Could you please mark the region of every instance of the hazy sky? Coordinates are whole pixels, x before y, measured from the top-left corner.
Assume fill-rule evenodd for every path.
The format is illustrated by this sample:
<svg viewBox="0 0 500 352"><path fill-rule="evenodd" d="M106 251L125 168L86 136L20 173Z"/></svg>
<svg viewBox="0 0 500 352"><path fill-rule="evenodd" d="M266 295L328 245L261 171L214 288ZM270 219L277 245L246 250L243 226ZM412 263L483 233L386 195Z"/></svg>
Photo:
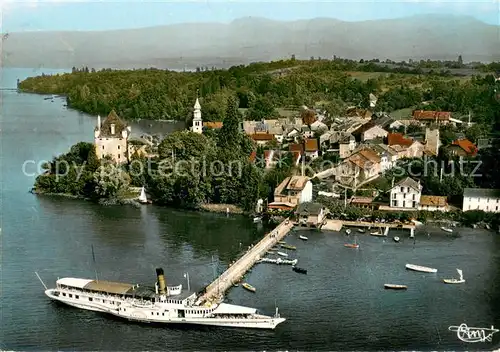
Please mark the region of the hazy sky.
<svg viewBox="0 0 500 352"><path fill-rule="evenodd" d="M425 1L414 0L398 1L339 1L335 0L325 1L304 1L283 0L268 2L254 0L240 1L168 1L110 0L103 2L94 1L60 0L0 0L2 15L1 32L9 32L43 30L100 30L143 27L186 22L229 22L237 18L248 16L255 16L281 20L307 19L317 17L331 17L348 21L393 18L430 13L468 15L491 24L500 25L500 0L466 1L433 0Z"/></svg>

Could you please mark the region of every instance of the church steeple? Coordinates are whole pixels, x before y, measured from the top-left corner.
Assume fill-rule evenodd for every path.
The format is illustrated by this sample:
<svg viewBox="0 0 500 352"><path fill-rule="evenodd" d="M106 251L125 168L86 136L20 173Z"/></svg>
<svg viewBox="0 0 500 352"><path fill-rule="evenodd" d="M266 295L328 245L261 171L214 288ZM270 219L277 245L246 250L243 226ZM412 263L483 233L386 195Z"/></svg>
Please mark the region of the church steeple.
<svg viewBox="0 0 500 352"><path fill-rule="evenodd" d="M201 113L201 105L200 105L198 97L197 96L196 101L194 107L192 130L192 131L196 133L200 133L201 134L203 130L203 123Z"/></svg>

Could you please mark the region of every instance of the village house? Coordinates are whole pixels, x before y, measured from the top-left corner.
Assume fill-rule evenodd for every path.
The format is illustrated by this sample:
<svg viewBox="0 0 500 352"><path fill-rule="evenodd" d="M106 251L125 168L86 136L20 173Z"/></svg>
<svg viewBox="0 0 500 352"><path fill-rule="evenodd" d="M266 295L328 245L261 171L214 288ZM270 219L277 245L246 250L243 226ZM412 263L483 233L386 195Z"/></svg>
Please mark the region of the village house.
<svg viewBox="0 0 500 352"><path fill-rule="evenodd" d="M377 125L387 131L391 131L396 130L402 127L405 127L405 125L402 121L394 119L387 114L385 113L375 113L375 117L372 117L372 121Z"/></svg>
<svg viewBox="0 0 500 352"><path fill-rule="evenodd" d="M476 210L481 210L487 212L500 212L500 189L492 189L470 188L464 189L463 202L463 211Z"/></svg>
<svg viewBox="0 0 500 352"><path fill-rule="evenodd" d="M321 134L327 131L328 131L328 126L324 123L318 120L317 119L310 127L313 132L315 132Z"/></svg>
<svg viewBox="0 0 500 352"><path fill-rule="evenodd" d="M352 134L355 138L357 142L362 142L379 138L386 138L389 133L379 126L374 123L375 122L370 121L370 122L364 124L354 131L353 130Z"/></svg>
<svg viewBox="0 0 500 352"><path fill-rule="evenodd" d="M306 202L300 204L297 209L295 213L297 220L298 226L314 227L319 228L325 222L326 218L327 209L323 205L319 203Z"/></svg>
<svg viewBox="0 0 500 352"><path fill-rule="evenodd" d="M452 155L465 157L469 156L471 157L476 156L478 152L478 148L471 142L467 139L463 138L464 139L458 139L452 142L452 144L447 147L448 150Z"/></svg>
<svg viewBox="0 0 500 352"><path fill-rule="evenodd" d="M387 145L380 143L381 144L376 144L369 147L374 151L380 156L381 160L380 164L381 166L381 174L395 166L398 159L398 152L391 147Z"/></svg>
<svg viewBox="0 0 500 352"><path fill-rule="evenodd" d="M342 184L351 186L355 188L360 184L376 178L380 174L381 170L380 157L372 150L365 148L354 153L337 166L335 174L336 174L336 180Z"/></svg>
<svg viewBox="0 0 500 352"><path fill-rule="evenodd" d="M446 196L437 196L425 195L421 195L420 200L420 204L418 208L418 210L430 211L441 211L445 212L448 211L448 207L447 198Z"/></svg>
<svg viewBox="0 0 500 352"><path fill-rule="evenodd" d="M94 142L96 150L97 159L102 159L103 157L108 156L116 163L123 163L128 161L129 159L128 141L131 134L131 127L126 124L125 122L120 119L114 110L112 110L106 119L101 124L101 117L97 116L97 125L94 130Z"/></svg>
<svg viewBox="0 0 500 352"><path fill-rule="evenodd" d="M310 158L311 159L315 159L320 156L319 155L318 140L316 139L308 139L304 141L304 149L306 157Z"/></svg>
<svg viewBox="0 0 500 352"><path fill-rule="evenodd" d="M295 166L298 166L304 153L304 148L303 144L299 143L294 143L289 145L289 150L293 155L293 162Z"/></svg>
<svg viewBox="0 0 500 352"><path fill-rule="evenodd" d="M410 138L406 138L400 133L389 133L387 137L387 144L391 147L398 152L398 158L422 158L425 147L423 144L416 140Z"/></svg>
<svg viewBox="0 0 500 352"><path fill-rule="evenodd" d="M418 110L414 110L412 114L413 120L425 125L433 124L442 125L446 125L450 123L451 114L450 112L430 111Z"/></svg>
<svg viewBox="0 0 500 352"><path fill-rule="evenodd" d="M312 201L313 194L312 191L313 190L312 183L307 176L292 176L287 178L281 182L275 190L274 195L274 202L269 204L272 209L271 205L275 203L282 203L289 204L293 206L306 202Z"/></svg>
<svg viewBox="0 0 500 352"><path fill-rule="evenodd" d="M251 134L250 137L256 144L262 146L267 144L274 140L275 140L274 135L270 134L266 132L260 133L262 132L258 132L258 133Z"/></svg>
<svg viewBox="0 0 500 352"><path fill-rule="evenodd" d="M434 129L426 128L425 137L425 147L424 151L431 155L437 156L439 152L439 149L441 145L439 129Z"/></svg>
<svg viewBox="0 0 500 352"><path fill-rule="evenodd" d="M349 134L342 136L339 141L339 157L342 159L346 158L355 150L356 146L356 142L355 137L350 134Z"/></svg>
<svg viewBox="0 0 500 352"><path fill-rule="evenodd" d="M413 209L417 209L420 203L421 193L422 187L419 182L416 181L409 177L406 177L391 188L390 193L390 207L392 208Z"/></svg>
<svg viewBox="0 0 500 352"><path fill-rule="evenodd" d="M364 209L376 210L378 208L374 202L374 198L372 197L368 197L354 196L350 199L349 204L356 207Z"/></svg>

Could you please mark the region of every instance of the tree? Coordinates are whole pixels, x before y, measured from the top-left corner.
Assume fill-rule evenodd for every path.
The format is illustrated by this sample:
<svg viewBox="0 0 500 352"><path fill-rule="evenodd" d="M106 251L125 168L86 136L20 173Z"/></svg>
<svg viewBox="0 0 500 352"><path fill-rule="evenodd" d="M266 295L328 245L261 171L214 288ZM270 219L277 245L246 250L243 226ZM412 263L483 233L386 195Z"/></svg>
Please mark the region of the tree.
<svg viewBox="0 0 500 352"><path fill-rule="evenodd" d="M128 174L118 166L112 163L107 163L101 166L96 170L94 174L95 190L95 195L100 198L115 198L122 193L127 190L130 183L130 178Z"/></svg>

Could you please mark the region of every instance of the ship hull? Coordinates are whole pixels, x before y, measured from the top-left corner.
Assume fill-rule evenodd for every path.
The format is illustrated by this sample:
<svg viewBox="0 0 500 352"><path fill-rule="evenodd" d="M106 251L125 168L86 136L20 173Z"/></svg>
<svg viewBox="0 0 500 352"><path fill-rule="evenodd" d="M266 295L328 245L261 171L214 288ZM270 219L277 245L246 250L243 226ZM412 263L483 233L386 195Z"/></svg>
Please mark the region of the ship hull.
<svg viewBox="0 0 500 352"><path fill-rule="evenodd" d="M277 325L285 321L285 318L261 317L246 319L231 318L230 319L194 317L192 318L188 317L182 318L169 316L155 315L149 315L139 309L128 309L124 312L115 307L111 307L94 302L92 303L80 303L68 298L54 294L58 291L54 289L49 289L44 292L49 298L57 302L76 308L98 312L105 313L130 321L142 323L169 324L179 324L200 325L221 327L236 328L267 329L275 329Z"/></svg>

